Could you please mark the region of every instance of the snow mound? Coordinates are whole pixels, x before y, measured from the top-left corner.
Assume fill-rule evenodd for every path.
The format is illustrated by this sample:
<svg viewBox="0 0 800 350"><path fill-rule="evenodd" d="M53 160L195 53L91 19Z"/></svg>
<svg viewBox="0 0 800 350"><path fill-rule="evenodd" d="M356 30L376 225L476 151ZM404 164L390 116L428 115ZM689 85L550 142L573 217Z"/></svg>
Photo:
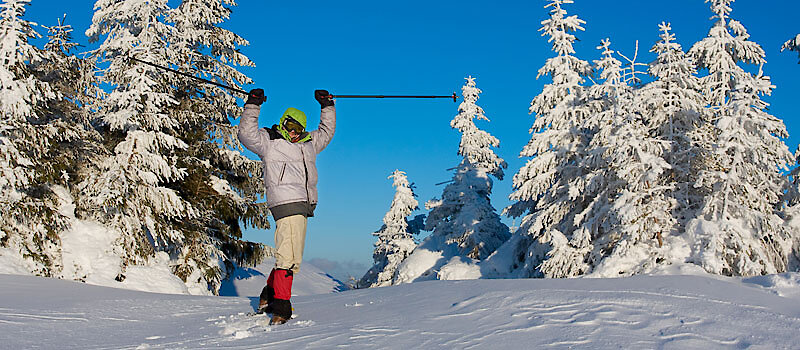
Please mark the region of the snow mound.
<svg viewBox="0 0 800 350"><path fill-rule="evenodd" d="M471 260L467 258L457 256L454 257L438 271L438 279L443 280L463 280L478 279L482 277L480 267Z"/></svg>
<svg viewBox="0 0 800 350"><path fill-rule="evenodd" d="M785 273L772 275L752 277L743 279L743 282L760 286L769 291L779 296L800 299L800 273L793 272L795 273Z"/></svg>
<svg viewBox="0 0 800 350"><path fill-rule="evenodd" d="M19 250L5 247L0 247L0 273L5 274L26 275L37 269L36 264L22 256Z"/></svg>
<svg viewBox="0 0 800 350"><path fill-rule="evenodd" d="M418 282L432 280L461 280L485 278L477 261L466 257L460 256L457 245L451 244L446 244L442 238L430 235L398 266L395 284Z"/></svg>
<svg viewBox="0 0 800 350"><path fill-rule="evenodd" d="M436 278L435 269L439 261L443 260L443 256L442 252L428 249L425 245L421 245L414 250L399 266L397 270L396 284L404 283L408 283L426 280L431 280Z"/></svg>
<svg viewBox="0 0 800 350"><path fill-rule="evenodd" d="M143 265L130 265L123 274L121 270L123 250L118 243L121 233L90 220L81 220L74 217L75 205L71 196L65 188L57 186L53 189L60 196L62 205L59 212L72 220L72 227L60 235L63 267L60 278L79 281L94 285L158 293L208 295L212 294L205 285L194 283L186 283L172 273L171 260L166 252L158 252ZM29 270L16 269L18 271L2 271L14 274L30 274Z"/></svg>

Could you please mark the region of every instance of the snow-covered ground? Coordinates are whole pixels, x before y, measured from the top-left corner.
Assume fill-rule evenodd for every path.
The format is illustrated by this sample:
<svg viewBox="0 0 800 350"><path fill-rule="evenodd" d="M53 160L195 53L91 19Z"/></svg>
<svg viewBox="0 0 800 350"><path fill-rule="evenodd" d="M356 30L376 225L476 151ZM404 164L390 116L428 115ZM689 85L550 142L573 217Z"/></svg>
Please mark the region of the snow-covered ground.
<svg viewBox="0 0 800 350"><path fill-rule="evenodd" d="M613 279L430 281L389 287L300 296L294 299L297 318L282 326L268 326L266 317L245 315L256 305L256 297L217 297L151 293L103 287L68 281L16 275L0 275L0 348L15 349L43 348L74 349L138 349L159 348L180 349L231 348L237 349L370 348L520 349L549 348L703 349L730 348L779 349L797 348L800 343L800 274L784 274L742 280L697 276L647 276Z"/></svg>

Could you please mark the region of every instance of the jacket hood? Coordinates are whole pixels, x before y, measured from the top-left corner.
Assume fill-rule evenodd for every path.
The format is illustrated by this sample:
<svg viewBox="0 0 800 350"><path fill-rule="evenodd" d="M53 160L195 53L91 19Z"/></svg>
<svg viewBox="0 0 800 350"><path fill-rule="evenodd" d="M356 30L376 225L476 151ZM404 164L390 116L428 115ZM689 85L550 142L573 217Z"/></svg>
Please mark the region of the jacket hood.
<svg viewBox="0 0 800 350"><path fill-rule="evenodd" d="M283 137L285 139L291 142L291 138L288 132L282 127L283 123L287 118L291 118L298 122L302 125L304 129L307 128L307 119L305 114L301 111L295 108L290 107L284 112L279 121L277 129ZM304 132L296 142L301 143L306 142L311 140L310 134L308 132Z"/></svg>
<svg viewBox="0 0 800 350"><path fill-rule="evenodd" d="M278 125L282 125L285 120L290 117L302 125L304 129L307 128L307 119L305 114L301 111L295 108L289 107L283 114L280 119Z"/></svg>

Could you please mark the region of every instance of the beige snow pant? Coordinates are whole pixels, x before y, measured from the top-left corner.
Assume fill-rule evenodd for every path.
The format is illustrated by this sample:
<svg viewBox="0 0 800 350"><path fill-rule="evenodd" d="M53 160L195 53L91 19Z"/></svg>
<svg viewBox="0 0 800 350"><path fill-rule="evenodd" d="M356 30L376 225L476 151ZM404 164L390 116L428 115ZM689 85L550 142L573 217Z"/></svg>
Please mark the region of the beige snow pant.
<svg viewBox="0 0 800 350"><path fill-rule="evenodd" d="M295 274L299 272L299 268L302 260L307 226L307 218L302 215L295 215L282 218L276 221L275 241L276 249L276 268L283 269L292 270Z"/></svg>

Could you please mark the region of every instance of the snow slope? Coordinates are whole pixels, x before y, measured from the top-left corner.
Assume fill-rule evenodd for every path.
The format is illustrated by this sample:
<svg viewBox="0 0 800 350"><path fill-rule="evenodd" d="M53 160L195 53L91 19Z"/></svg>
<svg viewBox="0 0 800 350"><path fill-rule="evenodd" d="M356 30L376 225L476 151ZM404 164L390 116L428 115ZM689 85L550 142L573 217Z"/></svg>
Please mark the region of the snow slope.
<svg viewBox="0 0 800 350"><path fill-rule="evenodd" d="M265 286L267 277L275 264L275 258L267 258L260 264L254 268L248 268L238 267L232 275L227 279L222 281L219 292L220 296L258 296L264 286ZM308 295L329 293L343 291L349 289L343 283L337 280L310 263L304 262L298 274L294 276L294 281L292 291L292 296L304 296Z"/></svg>
<svg viewBox="0 0 800 350"><path fill-rule="evenodd" d="M255 297L215 297L149 293L95 286L69 281L14 275L0 275L0 347L10 349L33 348L85 349L146 349L150 348L191 349L219 348L254 349L269 347L273 349L328 348L344 347L405 349L414 348L467 349L471 348L512 349L551 348L702 349L735 348L778 349L796 348L800 341L800 309L797 273L742 280L698 276L644 276L616 279L430 281L397 286L295 297L295 309L300 316L285 326L267 326L265 317L247 316L257 301Z"/></svg>

